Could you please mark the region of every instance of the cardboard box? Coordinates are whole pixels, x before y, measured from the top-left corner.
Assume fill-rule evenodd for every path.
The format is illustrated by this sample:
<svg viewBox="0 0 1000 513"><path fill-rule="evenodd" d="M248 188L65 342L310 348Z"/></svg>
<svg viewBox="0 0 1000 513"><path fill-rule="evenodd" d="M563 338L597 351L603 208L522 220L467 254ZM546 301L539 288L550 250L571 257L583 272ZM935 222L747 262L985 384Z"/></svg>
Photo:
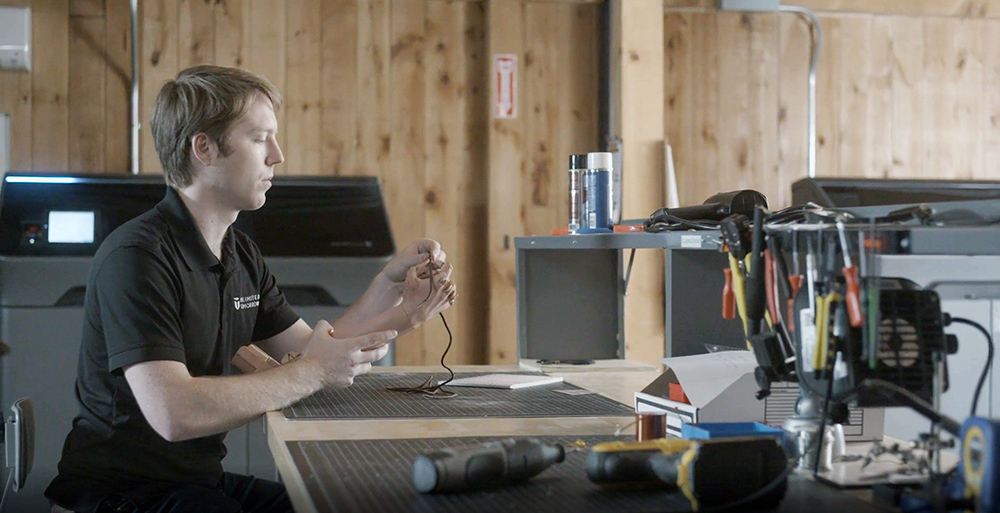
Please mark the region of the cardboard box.
<svg viewBox="0 0 1000 513"><path fill-rule="evenodd" d="M785 419L793 415L795 404L800 394L796 383L773 383L771 395L763 400L756 400L755 393L759 390L752 373L757 363L750 351L733 351L664 359L665 371L641 391L634 394L636 413L667 412L667 435L680 437L683 423L728 422L759 422L780 428ZM882 439L884 427L884 408L851 408L849 422L844 427L846 441L869 441ZM673 401L670 397L670 383L680 384L691 404Z"/></svg>

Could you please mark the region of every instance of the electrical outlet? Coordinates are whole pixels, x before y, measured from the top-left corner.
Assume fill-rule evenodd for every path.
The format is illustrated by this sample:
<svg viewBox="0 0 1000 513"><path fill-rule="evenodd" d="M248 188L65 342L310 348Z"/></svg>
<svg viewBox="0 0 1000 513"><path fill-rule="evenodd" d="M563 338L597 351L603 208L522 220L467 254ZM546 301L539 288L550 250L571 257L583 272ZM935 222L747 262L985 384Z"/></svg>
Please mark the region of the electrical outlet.
<svg viewBox="0 0 1000 513"><path fill-rule="evenodd" d="M755 12L776 12L780 10L781 0L719 0L718 6L720 10L732 11Z"/></svg>
<svg viewBox="0 0 1000 513"><path fill-rule="evenodd" d="M24 7L0 7L0 70L17 70L30 71L31 67L31 15L30 8Z"/></svg>

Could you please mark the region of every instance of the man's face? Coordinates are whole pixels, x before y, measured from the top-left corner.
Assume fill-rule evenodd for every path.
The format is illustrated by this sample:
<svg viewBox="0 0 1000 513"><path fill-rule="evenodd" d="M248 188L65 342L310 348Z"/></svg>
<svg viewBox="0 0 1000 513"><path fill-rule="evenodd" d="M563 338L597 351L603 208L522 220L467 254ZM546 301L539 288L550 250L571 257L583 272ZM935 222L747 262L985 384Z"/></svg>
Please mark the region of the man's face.
<svg viewBox="0 0 1000 513"><path fill-rule="evenodd" d="M206 183L216 200L223 206L238 211L258 209L264 205L266 191L270 188L275 166L283 161L283 155L276 139L277 129L277 122L271 102L266 96L257 93L247 113L230 127L225 149L230 153L222 157L222 148L215 164L204 169Z"/></svg>

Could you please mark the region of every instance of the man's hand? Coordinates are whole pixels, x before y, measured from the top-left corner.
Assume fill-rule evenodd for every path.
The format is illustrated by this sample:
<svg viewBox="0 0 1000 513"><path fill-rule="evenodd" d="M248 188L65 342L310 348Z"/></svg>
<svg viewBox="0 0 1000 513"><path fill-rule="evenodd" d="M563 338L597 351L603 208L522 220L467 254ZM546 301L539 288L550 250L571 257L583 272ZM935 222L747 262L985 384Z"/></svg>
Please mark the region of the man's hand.
<svg viewBox="0 0 1000 513"><path fill-rule="evenodd" d="M395 285L402 285L406 279L407 274L412 267L427 262L429 257L435 261L439 267L446 262L446 255L437 241L430 239L420 239L410 245L388 262L383 270L383 274Z"/></svg>
<svg viewBox="0 0 1000 513"><path fill-rule="evenodd" d="M372 363L384 357L388 352L387 344L398 334L394 331L383 331L345 339L335 339L332 328L328 322L321 320L317 324L314 331L301 356L302 360L314 362L323 369L325 385L341 388L352 385L355 377L371 371Z"/></svg>
<svg viewBox="0 0 1000 513"><path fill-rule="evenodd" d="M402 307L412 327L416 327L454 304L457 296L456 285L449 280L452 273L452 266L446 262L439 268L433 263L428 261L423 264L411 267L407 275L403 295Z"/></svg>

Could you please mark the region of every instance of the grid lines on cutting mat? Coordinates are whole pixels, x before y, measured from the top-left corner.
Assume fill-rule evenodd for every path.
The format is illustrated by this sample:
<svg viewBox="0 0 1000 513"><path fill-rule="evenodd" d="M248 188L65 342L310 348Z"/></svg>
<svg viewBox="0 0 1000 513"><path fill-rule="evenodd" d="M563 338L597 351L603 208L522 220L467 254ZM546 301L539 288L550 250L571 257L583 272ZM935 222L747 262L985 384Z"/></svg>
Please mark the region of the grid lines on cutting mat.
<svg viewBox="0 0 1000 513"><path fill-rule="evenodd" d="M420 395L388 391L388 387L407 387L422 384L432 373L374 373L360 376L351 387L339 389L325 389L284 409L284 416L289 419L361 419L384 418L453 418L476 417L541 417L630 416L634 413L632 408L598 394L573 395L559 392L582 389L567 383L560 383L513 390L477 388L453 388L459 393L455 398L443 399ZM455 377L470 377L485 373L458 373Z"/></svg>

